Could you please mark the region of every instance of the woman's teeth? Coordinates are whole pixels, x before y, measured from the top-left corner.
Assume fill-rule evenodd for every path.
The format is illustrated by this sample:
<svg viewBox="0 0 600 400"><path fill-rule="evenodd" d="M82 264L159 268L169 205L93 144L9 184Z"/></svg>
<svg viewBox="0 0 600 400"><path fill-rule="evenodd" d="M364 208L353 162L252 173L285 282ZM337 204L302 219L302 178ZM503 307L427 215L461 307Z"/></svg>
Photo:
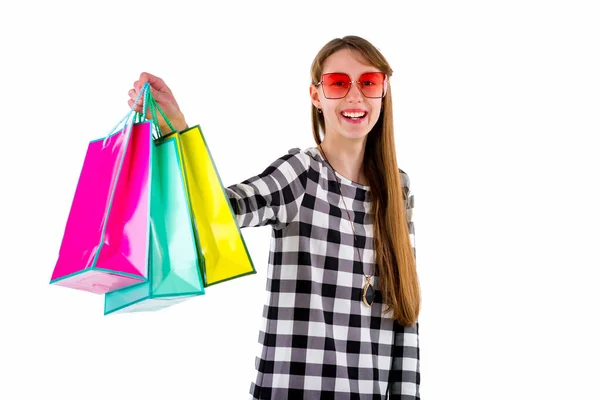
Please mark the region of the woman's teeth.
<svg viewBox="0 0 600 400"><path fill-rule="evenodd" d="M349 113L347 112L343 112L342 115L347 118L357 119L362 118L366 115L365 114L364 112L353 112Z"/></svg>

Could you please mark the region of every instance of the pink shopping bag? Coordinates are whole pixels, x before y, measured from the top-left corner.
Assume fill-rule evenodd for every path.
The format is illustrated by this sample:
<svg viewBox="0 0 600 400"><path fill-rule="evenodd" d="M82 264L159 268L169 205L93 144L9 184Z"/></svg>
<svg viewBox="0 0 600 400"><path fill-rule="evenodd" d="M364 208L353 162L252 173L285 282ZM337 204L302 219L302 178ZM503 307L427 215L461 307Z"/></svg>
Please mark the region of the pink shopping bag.
<svg viewBox="0 0 600 400"><path fill-rule="evenodd" d="M66 226L58 257L50 283L58 285L102 294L147 280L149 228L150 150L152 135L152 122L129 124L113 135L90 142L88 148Z"/></svg>

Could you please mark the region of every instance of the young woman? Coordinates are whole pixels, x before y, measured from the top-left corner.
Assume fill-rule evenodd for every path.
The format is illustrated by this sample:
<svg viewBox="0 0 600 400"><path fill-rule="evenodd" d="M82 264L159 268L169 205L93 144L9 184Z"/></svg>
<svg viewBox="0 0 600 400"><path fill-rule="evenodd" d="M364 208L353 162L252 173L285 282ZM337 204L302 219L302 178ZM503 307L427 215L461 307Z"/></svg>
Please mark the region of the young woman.
<svg viewBox="0 0 600 400"><path fill-rule="evenodd" d="M262 349L256 361L257 376L249 391L253 399L372 399L376 398L419 399L420 369L418 326L420 291L416 269L412 215L413 197L410 191L408 174L398 168L394 140L390 78L392 70L383 55L368 41L356 36L348 36L328 42L316 56L311 69L310 98L312 102L313 133L317 146L303 150L295 149L275 161L261 174L226 189L240 227L271 225L273 229L267 279L268 300L263 312L263 324L259 337ZM130 107L145 82L149 81L156 101L164 110L176 129L182 130L188 127L170 89L157 77L143 73L130 92Z"/></svg>

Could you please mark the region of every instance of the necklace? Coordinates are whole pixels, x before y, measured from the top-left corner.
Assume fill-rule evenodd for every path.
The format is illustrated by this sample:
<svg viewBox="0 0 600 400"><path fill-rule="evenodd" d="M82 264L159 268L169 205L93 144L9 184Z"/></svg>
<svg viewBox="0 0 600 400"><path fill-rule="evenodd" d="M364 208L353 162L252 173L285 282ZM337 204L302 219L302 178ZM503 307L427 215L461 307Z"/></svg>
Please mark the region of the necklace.
<svg viewBox="0 0 600 400"><path fill-rule="evenodd" d="M371 307L374 301L374 297L375 293L374 289L371 283L371 279L372 275L368 275L364 274L364 266L361 253L357 243L358 240L356 234L355 228L348 209L346 205L344 197L341 189L341 185L336 175L335 171L329 162L325 153L320 144L319 143L319 148L324 157L326 162L331 168L339 190L339 193L347 213L349 222L350 222L353 232L356 245L356 249L358 253L360 262L363 269L363 275L365 276L366 282L362 290L362 301L366 306Z"/></svg>

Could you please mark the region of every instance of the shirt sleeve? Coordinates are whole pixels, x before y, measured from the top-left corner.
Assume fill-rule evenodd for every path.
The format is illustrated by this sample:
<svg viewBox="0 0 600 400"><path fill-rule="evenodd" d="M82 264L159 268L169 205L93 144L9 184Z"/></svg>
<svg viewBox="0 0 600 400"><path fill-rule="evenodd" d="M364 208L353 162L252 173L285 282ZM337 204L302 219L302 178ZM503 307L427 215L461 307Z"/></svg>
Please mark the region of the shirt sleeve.
<svg viewBox="0 0 600 400"><path fill-rule="evenodd" d="M403 326L394 320L394 342L392 368L390 375L389 400L415 400L420 399L420 359L419 336L419 322L417 321L413 326L407 327ZM408 176L404 171L400 170L402 178L403 190L406 201L406 211L409 234L414 256L416 260L415 234L413 213L414 201L414 196L410 189L410 181Z"/></svg>
<svg viewBox="0 0 600 400"><path fill-rule="evenodd" d="M250 178L240 183L227 187L226 192L240 228L270 225L277 229L283 228L296 217L305 191L308 167L308 156L299 149L294 149L275 161L260 174Z"/></svg>

